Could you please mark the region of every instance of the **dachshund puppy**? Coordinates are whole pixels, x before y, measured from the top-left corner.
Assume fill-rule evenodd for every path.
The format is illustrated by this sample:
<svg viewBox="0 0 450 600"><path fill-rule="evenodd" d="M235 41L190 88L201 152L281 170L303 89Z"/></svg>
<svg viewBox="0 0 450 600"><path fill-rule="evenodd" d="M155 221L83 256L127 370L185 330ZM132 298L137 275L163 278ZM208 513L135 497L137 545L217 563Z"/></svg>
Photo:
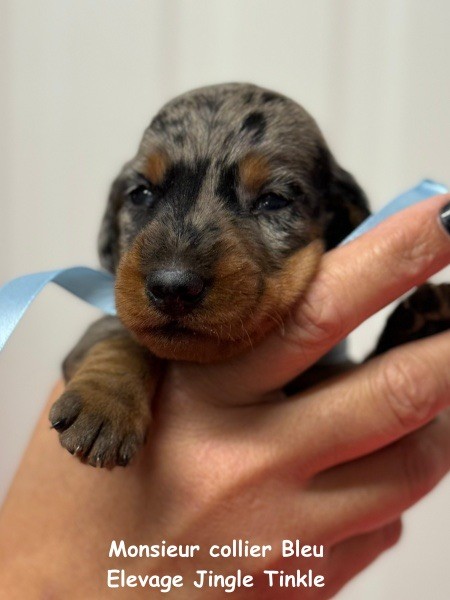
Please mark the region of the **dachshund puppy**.
<svg viewBox="0 0 450 600"><path fill-rule="evenodd" d="M125 165L112 186L100 233L99 252L102 266L116 275L116 301L118 317L106 317L93 324L64 362L63 369L68 387L51 409L50 420L65 448L92 466L126 465L143 443L151 417L149 398L156 381L161 358L205 362L223 360L248 350L283 319L313 278L323 252L334 247L370 214L366 197L352 176L337 164L313 118L300 106L282 95L249 84L225 84L194 90L167 103L148 126L135 157ZM396 310L410 314L394 316L381 351L396 343L397 320L406 340L405 327L418 332L415 314L435 310L439 294L429 286L420 293L428 297Z"/></svg>

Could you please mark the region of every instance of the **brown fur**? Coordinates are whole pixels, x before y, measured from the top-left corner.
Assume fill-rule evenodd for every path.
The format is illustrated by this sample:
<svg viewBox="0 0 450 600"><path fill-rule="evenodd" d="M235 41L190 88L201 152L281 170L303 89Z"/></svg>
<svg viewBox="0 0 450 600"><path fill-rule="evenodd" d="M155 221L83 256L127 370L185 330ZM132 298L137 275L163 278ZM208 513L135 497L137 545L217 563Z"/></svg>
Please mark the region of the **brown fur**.
<svg viewBox="0 0 450 600"><path fill-rule="evenodd" d="M158 363L149 361L148 353L128 336L124 335L98 342L89 350L68 384L62 397L53 405L50 416L53 426L60 431L60 443L70 452L91 465L111 467L117 464L125 465L143 443L150 420L149 394L153 393L157 381ZM61 431L61 421L68 426Z"/></svg>
<svg viewBox="0 0 450 600"><path fill-rule="evenodd" d="M169 161L167 154L163 151L158 151L153 153L148 157L145 168L145 174L154 186L158 186L163 182L164 178L166 172L168 167Z"/></svg>
<svg viewBox="0 0 450 600"><path fill-rule="evenodd" d="M239 172L242 185L251 193L258 193L269 178L270 174L270 169L269 162L266 157L257 154L251 153L242 160L239 165Z"/></svg>

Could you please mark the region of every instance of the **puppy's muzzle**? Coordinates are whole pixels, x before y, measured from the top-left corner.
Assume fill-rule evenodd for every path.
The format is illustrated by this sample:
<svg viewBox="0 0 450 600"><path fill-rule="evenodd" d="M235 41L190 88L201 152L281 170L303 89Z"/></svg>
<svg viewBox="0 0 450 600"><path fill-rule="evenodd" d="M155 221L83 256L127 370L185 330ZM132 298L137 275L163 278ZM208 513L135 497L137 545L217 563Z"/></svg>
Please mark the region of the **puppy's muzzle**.
<svg viewBox="0 0 450 600"><path fill-rule="evenodd" d="M147 276L146 283L146 293L151 303L160 311L171 317L180 317L188 314L198 305L204 296L206 288L206 282L200 275L192 271L180 269L175 269L171 270L157 270L152 272Z"/></svg>

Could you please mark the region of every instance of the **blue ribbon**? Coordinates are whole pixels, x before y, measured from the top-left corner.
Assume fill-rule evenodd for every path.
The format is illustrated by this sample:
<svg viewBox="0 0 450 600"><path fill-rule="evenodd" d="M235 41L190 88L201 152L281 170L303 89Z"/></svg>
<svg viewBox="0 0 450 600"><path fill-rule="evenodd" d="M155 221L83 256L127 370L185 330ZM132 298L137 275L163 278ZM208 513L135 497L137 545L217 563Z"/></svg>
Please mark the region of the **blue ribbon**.
<svg viewBox="0 0 450 600"><path fill-rule="evenodd" d="M424 179L416 186L408 190L395 198L387 204L379 211L369 217L363 222L348 236L339 245L343 245L349 242L370 230L392 215L406 208L435 195L444 194L448 192L448 187L429 179Z"/></svg>
<svg viewBox="0 0 450 600"><path fill-rule="evenodd" d="M114 277L107 273L86 267L80 266L26 275L12 280L0 288L0 350L2 350L7 340L34 299L49 282L54 282L71 293L108 314L115 315L114 290Z"/></svg>
<svg viewBox="0 0 450 600"><path fill-rule="evenodd" d="M53 282L90 304L111 315L115 315L114 290L114 278L107 273L82 266L31 274L19 277L5 284L0 290L0 352L32 301L49 282ZM371 229L388 217L403 209L429 197L448 192L446 187L431 180L423 180L420 184L397 197L389 203L377 213L371 216L356 228L340 245L347 243Z"/></svg>

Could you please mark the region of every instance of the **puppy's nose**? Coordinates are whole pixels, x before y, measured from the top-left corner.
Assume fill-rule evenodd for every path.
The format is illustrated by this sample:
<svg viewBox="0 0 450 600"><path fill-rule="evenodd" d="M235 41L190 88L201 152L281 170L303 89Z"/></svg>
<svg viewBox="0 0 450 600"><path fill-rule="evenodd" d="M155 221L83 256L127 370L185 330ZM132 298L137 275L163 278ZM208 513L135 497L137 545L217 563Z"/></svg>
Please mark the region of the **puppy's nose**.
<svg viewBox="0 0 450 600"><path fill-rule="evenodd" d="M192 311L204 295L205 285L204 279L195 272L178 269L172 270L159 270L151 272L148 276L146 282L146 291L149 298L154 305L161 311L174 317L182 316Z"/></svg>

